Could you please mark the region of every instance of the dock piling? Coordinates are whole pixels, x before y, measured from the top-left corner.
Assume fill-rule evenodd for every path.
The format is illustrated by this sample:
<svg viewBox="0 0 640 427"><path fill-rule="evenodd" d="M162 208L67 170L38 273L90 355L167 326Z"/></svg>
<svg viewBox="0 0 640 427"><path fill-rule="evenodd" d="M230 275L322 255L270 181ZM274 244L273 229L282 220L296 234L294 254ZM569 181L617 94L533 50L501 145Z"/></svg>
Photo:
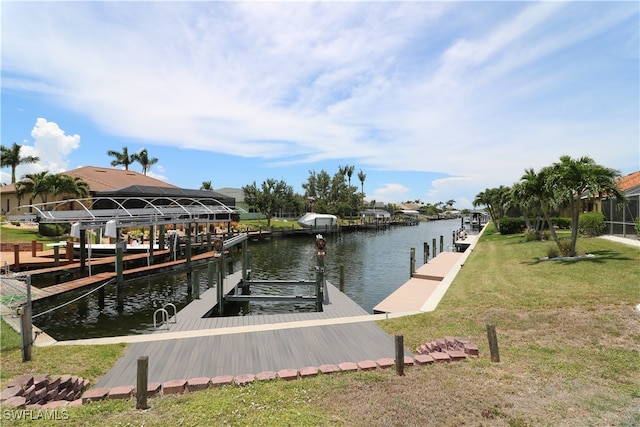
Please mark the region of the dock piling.
<svg viewBox="0 0 640 427"><path fill-rule="evenodd" d="M487 327L487 334L491 357L491 361L495 363L500 362L500 359L496 332L495 325L491 324L487 324L486 329Z"/></svg>
<svg viewBox="0 0 640 427"><path fill-rule="evenodd" d="M340 271L339 288L341 293L344 293L345 285L345 280L344 265L340 265Z"/></svg>
<svg viewBox="0 0 640 427"><path fill-rule="evenodd" d="M440 253L444 252L444 236L442 235L440 235Z"/></svg>
<svg viewBox="0 0 640 427"><path fill-rule="evenodd" d="M435 258L437 255L437 251L436 240L434 237L432 240L432 258Z"/></svg>
<svg viewBox="0 0 640 427"><path fill-rule="evenodd" d="M427 264L428 263L429 251L429 247L428 242L424 242L423 246L424 254L424 259L423 264Z"/></svg>
<svg viewBox="0 0 640 427"><path fill-rule="evenodd" d="M397 375L402 376L404 375L404 355L403 334L395 334L395 351L396 371Z"/></svg>
<svg viewBox="0 0 640 427"><path fill-rule="evenodd" d="M410 273L409 278L413 277L413 273L415 272L415 248L411 247L413 248L410 248Z"/></svg>
<svg viewBox="0 0 640 427"><path fill-rule="evenodd" d="M137 361L136 398L136 409L147 409L148 407L147 403L148 391L148 356L140 356Z"/></svg>

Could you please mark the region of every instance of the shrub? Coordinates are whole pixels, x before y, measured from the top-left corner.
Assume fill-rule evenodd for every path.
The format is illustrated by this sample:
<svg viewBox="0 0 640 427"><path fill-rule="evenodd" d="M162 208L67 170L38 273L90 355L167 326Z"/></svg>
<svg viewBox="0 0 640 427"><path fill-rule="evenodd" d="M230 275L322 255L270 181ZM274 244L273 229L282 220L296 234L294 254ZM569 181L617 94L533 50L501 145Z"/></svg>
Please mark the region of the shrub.
<svg viewBox="0 0 640 427"><path fill-rule="evenodd" d="M500 226L500 234L506 235L509 234L515 234L523 231L525 227L525 221L521 218L517 218L505 217L500 220L499 228Z"/></svg>
<svg viewBox="0 0 640 427"><path fill-rule="evenodd" d="M544 230L542 234L542 240L543 240L547 241L551 239L551 232L548 230Z"/></svg>
<svg viewBox="0 0 640 427"><path fill-rule="evenodd" d="M17 227L21 226L21 223L18 221L13 221L10 223L14 226L18 226Z"/></svg>
<svg viewBox="0 0 640 427"><path fill-rule="evenodd" d="M579 215L578 229L579 233L585 236L594 237L603 234L606 228L604 215L600 212L586 212Z"/></svg>
<svg viewBox="0 0 640 427"><path fill-rule="evenodd" d="M540 233L536 232L535 230L529 229L525 231L524 236L524 240L525 242L529 242L537 240L540 240Z"/></svg>
<svg viewBox="0 0 640 427"><path fill-rule="evenodd" d="M547 257L550 258L555 258L559 256L559 250L557 245L555 244L551 244L547 246Z"/></svg>
<svg viewBox="0 0 640 427"><path fill-rule="evenodd" d="M64 231L63 227L59 224L39 223L38 230L38 235L46 237L58 237L63 235Z"/></svg>
<svg viewBox="0 0 640 427"><path fill-rule="evenodd" d="M571 239L565 238L563 239L559 239L559 247L560 255L564 257L565 257L569 256L570 252L571 243Z"/></svg>
<svg viewBox="0 0 640 427"><path fill-rule="evenodd" d="M571 227L571 218L561 217L556 217L552 218L552 224L554 224L557 228L562 229L570 229Z"/></svg>

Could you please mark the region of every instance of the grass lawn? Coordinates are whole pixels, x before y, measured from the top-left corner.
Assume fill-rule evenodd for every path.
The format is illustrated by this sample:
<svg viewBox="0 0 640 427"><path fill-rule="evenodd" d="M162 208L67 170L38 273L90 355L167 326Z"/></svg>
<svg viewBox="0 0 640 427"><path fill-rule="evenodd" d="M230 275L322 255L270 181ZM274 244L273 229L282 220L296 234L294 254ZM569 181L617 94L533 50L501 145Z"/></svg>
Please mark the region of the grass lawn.
<svg viewBox="0 0 640 427"><path fill-rule="evenodd" d="M34 240L45 243L58 243L62 238L54 238L39 236L37 233L38 229L37 226L27 225L15 226L6 222L0 222L0 241L4 242L19 243L29 243Z"/></svg>
<svg viewBox="0 0 640 427"><path fill-rule="evenodd" d="M488 230L465 264L435 312L379 322L389 334L403 333L405 345L411 349L422 343L447 336L467 337L479 345L481 358L458 363L406 368L404 377L397 377L392 370L325 376L293 382L276 381L257 383L243 387L228 387L183 395L151 398L149 411L135 411L135 400L100 402L68 409L69 418L64 425L137 425L154 426L177 425L340 425L346 426L429 425L439 426L482 425L496 426L583 425L640 426L640 314L634 308L640 301L640 252L637 248L595 238L578 240L578 252L595 254L593 258L574 261L539 261L546 253L547 242L523 243L522 236L499 236ZM12 333L2 329L2 382L22 372L67 373L95 379L109 368L124 350L122 346L66 348L34 348L34 361L22 366ZM502 362L491 364L486 339L486 323L496 324ZM21 425L33 425L33 421L23 421Z"/></svg>

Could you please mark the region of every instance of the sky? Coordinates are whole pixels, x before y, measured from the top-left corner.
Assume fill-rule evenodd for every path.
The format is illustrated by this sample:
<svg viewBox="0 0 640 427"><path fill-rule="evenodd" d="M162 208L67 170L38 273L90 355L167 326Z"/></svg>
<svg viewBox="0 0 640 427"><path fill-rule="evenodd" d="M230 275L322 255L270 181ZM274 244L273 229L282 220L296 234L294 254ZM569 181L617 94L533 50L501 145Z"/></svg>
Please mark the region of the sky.
<svg viewBox="0 0 640 427"><path fill-rule="evenodd" d="M363 171L365 199L388 203L416 200L427 203L455 200L457 209L471 208L474 197L485 189L518 182L525 169L549 166L563 155L591 157L598 163L626 174L640 169L639 2L625 2L233 2L185 1L59 2L2 1L1 7L1 142L6 147L15 142L23 146L21 154L39 156L39 164L18 166L17 175L42 171L57 173L83 166L110 167L109 150L136 152L144 148L158 161L147 174L183 188L199 189L206 180L215 188L240 187L269 179L284 180L299 194L311 171L335 174L341 165L354 165L352 184L361 187L357 174ZM10 183L10 169L0 170L0 182ZM129 168L141 172L140 164Z"/></svg>

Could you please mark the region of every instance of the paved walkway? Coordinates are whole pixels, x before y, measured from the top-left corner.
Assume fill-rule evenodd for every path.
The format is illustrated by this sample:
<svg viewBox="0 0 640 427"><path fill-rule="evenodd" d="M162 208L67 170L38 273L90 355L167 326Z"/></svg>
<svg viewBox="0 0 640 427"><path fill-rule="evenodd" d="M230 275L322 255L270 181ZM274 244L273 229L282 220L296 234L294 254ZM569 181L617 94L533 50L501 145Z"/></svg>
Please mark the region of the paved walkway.
<svg viewBox="0 0 640 427"><path fill-rule="evenodd" d="M613 241L624 244L633 246L640 247L640 240L634 237L625 237L609 235L602 235L604 236L599 236L599 237L604 239Z"/></svg>

